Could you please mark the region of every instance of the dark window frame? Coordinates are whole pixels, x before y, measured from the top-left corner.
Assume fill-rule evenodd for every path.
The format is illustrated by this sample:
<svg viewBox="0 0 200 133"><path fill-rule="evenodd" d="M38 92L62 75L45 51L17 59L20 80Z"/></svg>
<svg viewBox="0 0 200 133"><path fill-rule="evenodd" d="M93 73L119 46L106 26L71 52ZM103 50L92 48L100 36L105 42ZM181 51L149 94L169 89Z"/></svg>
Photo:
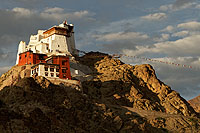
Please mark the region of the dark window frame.
<svg viewBox="0 0 200 133"><path fill-rule="evenodd" d="M67 73L67 70L66 69L62 69L62 73Z"/></svg>
<svg viewBox="0 0 200 133"><path fill-rule="evenodd" d="M48 72L45 72L45 76L48 76Z"/></svg>
<svg viewBox="0 0 200 133"><path fill-rule="evenodd" d="M50 66L50 72L54 72L54 68L51 68Z"/></svg>
<svg viewBox="0 0 200 133"><path fill-rule="evenodd" d="M54 73L49 74L52 76L50 77L54 77Z"/></svg>
<svg viewBox="0 0 200 133"><path fill-rule="evenodd" d="M45 66L45 71L48 71L48 66Z"/></svg>

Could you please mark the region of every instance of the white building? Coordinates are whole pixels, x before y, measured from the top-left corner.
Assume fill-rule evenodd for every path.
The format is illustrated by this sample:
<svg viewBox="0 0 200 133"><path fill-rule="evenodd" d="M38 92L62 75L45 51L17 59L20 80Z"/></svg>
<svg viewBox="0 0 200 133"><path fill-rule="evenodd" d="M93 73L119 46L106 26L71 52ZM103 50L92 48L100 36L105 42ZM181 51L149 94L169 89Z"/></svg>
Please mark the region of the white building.
<svg viewBox="0 0 200 133"><path fill-rule="evenodd" d="M31 73L31 77L32 76L36 74L36 76L50 77L55 78L59 78L59 65L55 65L53 64L49 65L48 63L48 65L44 63L40 63L32 67Z"/></svg>
<svg viewBox="0 0 200 133"><path fill-rule="evenodd" d="M19 54L28 51L33 51L33 53L45 54L50 55L71 55L73 56L78 54L78 53L75 47L74 32L74 28L73 24L67 24L66 21L64 22L58 26L54 26L47 30L38 30L38 34L36 35L31 35L30 40L28 45L26 45L26 43L22 41L21 41L19 45L17 57L16 64L18 64L19 58Z"/></svg>

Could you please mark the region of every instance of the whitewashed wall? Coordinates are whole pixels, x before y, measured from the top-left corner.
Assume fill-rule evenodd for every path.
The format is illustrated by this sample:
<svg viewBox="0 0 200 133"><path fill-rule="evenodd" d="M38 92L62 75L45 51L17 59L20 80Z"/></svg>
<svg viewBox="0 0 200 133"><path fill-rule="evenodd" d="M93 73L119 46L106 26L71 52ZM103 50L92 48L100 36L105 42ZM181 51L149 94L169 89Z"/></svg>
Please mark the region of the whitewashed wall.
<svg viewBox="0 0 200 133"><path fill-rule="evenodd" d="M64 52L69 52L68 49L66 37L62 35L58 35L54 34L54 36L53 34L50 40L49 47L50 47L50 51L54 51L55 52L57 50Z"/></svg>

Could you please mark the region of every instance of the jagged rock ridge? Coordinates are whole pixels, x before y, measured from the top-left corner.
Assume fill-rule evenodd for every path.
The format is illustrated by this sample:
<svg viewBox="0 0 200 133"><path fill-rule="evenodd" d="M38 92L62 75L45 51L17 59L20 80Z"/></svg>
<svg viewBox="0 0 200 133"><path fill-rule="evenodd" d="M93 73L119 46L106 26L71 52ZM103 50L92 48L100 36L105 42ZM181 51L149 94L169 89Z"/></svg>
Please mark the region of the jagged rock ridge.
<svg viewBox="0 0 200 133"><path fill-rule="evenodd" d="M154 69L148 64L132 66L124 63L117 59L114 59L108 56L98 58L86 55L79 61L93 69L94 71L93 75L94 79L82 83L83 87L85 93L92 96L94 98L113 104L132 107L147 110L154 110L168 113L173 114L181 114L187 116L197 115L193 108L189 105L187 101L180 96L177 92L173 90L162 82L156 77Z"/></svg>

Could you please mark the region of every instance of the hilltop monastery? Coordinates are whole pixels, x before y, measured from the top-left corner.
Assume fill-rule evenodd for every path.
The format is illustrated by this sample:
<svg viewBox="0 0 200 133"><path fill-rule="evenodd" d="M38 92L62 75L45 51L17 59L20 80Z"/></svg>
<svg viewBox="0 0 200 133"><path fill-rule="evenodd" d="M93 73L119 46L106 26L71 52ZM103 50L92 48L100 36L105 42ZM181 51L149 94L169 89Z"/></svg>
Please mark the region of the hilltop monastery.
<svg viewBox="0 0 200 133"><path fill-rule="evenodd" d="M70 62L69 58L78 55L78 53L75 47L74 32L74 28L73 24L68 24L66 21L64 22L58 26L54 26L50 28L47 30L38 30L38 34L36 35L31 35L28 45L24 41L20 41L17 56L16 65L20 66L31 65L33 65L31 67L30 76L41 76L54 78L67 79L71 79L70 65L69 61Z"/></svg>

